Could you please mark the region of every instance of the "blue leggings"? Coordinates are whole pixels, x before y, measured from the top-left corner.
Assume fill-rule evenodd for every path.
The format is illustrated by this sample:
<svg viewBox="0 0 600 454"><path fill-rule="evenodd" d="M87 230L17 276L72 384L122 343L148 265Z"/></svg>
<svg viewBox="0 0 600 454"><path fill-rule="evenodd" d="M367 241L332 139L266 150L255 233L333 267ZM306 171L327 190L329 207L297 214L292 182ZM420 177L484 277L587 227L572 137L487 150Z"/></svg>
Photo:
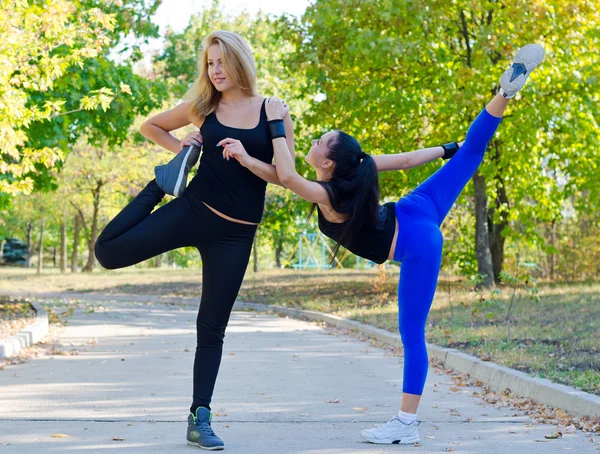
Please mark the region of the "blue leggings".
<svg viewBox="0 0 600 454"><path fill-rule="evenodd" d="M443 240L440 226L459 195L481 163L488 143L493 136L501 120L491 115L484 109L473 122L470 127L464 144L450 160L408 195L400 199L395 206L396 215L399 227L399 232L393 259L402 263L398 288L399 329L404 347L404 369L403 392L418 395L422 394L428 370L428 358L425 340L425 324L434 297L441 263Z"/></svg>

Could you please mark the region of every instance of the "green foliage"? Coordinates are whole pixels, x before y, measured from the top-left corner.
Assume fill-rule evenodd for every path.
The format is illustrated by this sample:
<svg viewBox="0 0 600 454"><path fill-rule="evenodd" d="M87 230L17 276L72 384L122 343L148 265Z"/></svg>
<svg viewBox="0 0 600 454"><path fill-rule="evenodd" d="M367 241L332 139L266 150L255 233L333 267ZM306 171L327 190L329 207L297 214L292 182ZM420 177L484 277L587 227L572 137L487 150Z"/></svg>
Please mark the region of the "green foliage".
<svg viewBox="0 0 600 454"><path fill-rule="evenodd" d="M532 77L522 95L518 96L491 145L481 171L486 180L489 200L495 201L501 188L507 191L508 203L501 202L492 213L494 222L509 219L509 227L502 233L511 240L524 239L536 241L535 226L539 221L561 218L566 203L574 199L574 206L583 210L598 206L599 130L598 126L600 91L596 72L600 50L597 25L600 19L597 1L545 1L500 3L496 1L420 2L383 0L319 0L309 7L300 24L289 29L298 51L289 57L294 69L306 73L304 92L311 101L311 114L304 119L309 125L322 131L332 128L342 129L358 138L368 153L394 153L464 138L468 125L497 90L500 76L509 64L517 48L529 42L541 42L547 50L547 60ZM382 195L398 198L427 177L441 163L434 163L408 172L387 173L381 177ZM471 193L468 189L459 202L462 206ZM467 266L464 271L471 275L473 266ZM322 101L314 98L319 94L327 98ZM462 261L469 263L463 252Z"/></svg>
<svg viewBox="0 0 600 454"><path fill-rule="evenodd" d="M7 194L28 193L35 189L54 188L50 169L60 165L69 148L82 134L87 134L95 142L119 143L124 140L128 129L136 115L145 114L164 97L165 90L163 86L134 75L130 66L119 66L104 57L124 32L156 36L156 26L149 24L148 17L156 8L157 2L145 7L143 0L95 1L76 2L65 0L49 2L0 2L3 20L0 35L5 45L0 46L0 56L3 60L3 70L0 75L0 107L0 127L4 132L0 137L0 200L6 201L0 208L6 208Z"/></svg>

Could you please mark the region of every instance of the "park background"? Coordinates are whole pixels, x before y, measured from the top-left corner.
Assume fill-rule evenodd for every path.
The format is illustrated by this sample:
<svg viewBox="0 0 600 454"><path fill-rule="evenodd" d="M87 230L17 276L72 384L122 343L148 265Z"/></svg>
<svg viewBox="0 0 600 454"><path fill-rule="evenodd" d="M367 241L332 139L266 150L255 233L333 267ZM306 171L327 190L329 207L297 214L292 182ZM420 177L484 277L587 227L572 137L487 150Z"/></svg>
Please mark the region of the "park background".
<svg viewBox="0 0 600 454"><path fill-rule="evenodd" d="M457 347L484 358L600 394L600 362L598 352L600 253L600 125L600 1L500 1L320 0L309 2L190 2L134 0L0 1L0 67L0 258L0 288L5 290L72 291L200 296L201 290L200 254L194 249L175 250L123 271L104 272L95 261L92 248L101 229L153 176L153 168L172 156L140 136L139 127L147 117L176 105L196 75L196 61L203 36L216 29L234 30L250 42L256 61L261 95L282 97L290 104L295 124L297 167L304 176L313 177L303 159L311 139L330 129L341 129L357 137L368 154L396 153L463 139L470 123L499 88L498 81L518 47L533 41L544 45L548 56L509 109L481 167L443 224L445 244L441 278L428 326L428 341ZM317 234L316 218L307 218L310 205L282 188L269 185L264 219L260 226L240 299L336 313L395 331L398 264L375 267L343 250L330 267L326 258L333 244ZM437 161L405 172L389 172L380 175L382 202L399 199L443 164ZM184 128L174 133L180 138L193 129Z"/></svg>

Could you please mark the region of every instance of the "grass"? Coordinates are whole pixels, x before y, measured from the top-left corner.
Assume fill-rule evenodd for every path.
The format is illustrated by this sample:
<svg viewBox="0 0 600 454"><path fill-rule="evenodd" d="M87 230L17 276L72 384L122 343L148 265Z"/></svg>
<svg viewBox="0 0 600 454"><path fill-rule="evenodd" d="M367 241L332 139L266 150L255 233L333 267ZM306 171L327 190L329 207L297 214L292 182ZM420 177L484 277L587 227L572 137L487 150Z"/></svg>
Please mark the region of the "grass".
<svg viewBox="0 0 600 454"><path fill-rule="evenodd" d="M441 280L428 320L427 335L428 342L460 349L469 353L528 373L573 386L600 395L600 338L597 334L600 324L600 283L591 282L569 283L543 283L539 285L539 302L523 299L516 307L511 327L511 340L507 341L507 331L503 312L482 303L490 294L474 292L470 284L456 280ZM397 268L393 267L383 273L375 270L312 271L276 270L258 273L248 272L238 299L243 300L334 313L397 333ZM200 270L130 269L118 272L99 272L88 275L61 275L53 271L41 276L15 269L0 269L0 289L33 289L37 291L73 291L136 294L154 294L199 297L201 293L201 274ZM509 295L508 289L502 289L496 299L505 303Z"/></svg>

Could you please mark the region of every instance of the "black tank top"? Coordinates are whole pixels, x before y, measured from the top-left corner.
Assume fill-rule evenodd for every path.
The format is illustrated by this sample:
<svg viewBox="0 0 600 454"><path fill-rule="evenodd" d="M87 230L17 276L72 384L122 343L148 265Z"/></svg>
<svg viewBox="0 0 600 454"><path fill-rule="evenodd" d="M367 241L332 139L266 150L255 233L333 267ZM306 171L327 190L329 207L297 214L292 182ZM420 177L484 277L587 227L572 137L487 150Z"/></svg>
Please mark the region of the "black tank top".
<svg viewBox="0 0 600 454"><path fill-rule="evenodd" d="M395 210L395 202L390 202L380 206L377 225L373 226L371 225L363 224L353 241L346 244L341 244L348 250L361 257L371 260L376 263L381 264L387 260L395 232L396 219ZM338 242L342 231L342 224L329 222L322 214L317 205L318 215L318 222L319 228L326 236Z"/></svg>
<svg viewBox="0 0 600 454"><path fill-rule="evenodd" d="M233 218L249 222L257 223L261 221L264 209L266 187L267 183L244 167L236 159L223 159L223 147L216 147L222 139L229 138L240 140L249 155L266 163L272 164L273 158L273 146L268 126L264 99L260 113L260 119L257 127L250 129L242 129L225 126L219 122L214 112L208 115L200 129L203 139L203 150L197 174L193 178L186 191L192 191L204 202L221 213Z"/></svg>

